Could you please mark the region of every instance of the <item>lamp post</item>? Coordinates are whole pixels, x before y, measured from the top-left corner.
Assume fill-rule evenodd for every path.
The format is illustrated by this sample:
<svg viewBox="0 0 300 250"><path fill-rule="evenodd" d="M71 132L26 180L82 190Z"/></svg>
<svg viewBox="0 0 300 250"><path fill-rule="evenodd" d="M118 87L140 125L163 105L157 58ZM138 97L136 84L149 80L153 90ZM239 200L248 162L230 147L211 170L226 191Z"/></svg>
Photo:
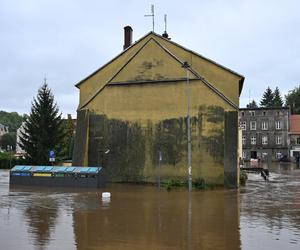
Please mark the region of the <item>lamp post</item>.
<svg viewBox="0 0 300 250"><path fill-rule="evenodd" d="M192 190L192 159L191 140L191 133L190 114L190 98L189 79L189 71L190 65L185 61L182 66L182 67L186 69L186 86L187 104L187 122L188 146L188 178L189 192L193 191Z"/></svg>

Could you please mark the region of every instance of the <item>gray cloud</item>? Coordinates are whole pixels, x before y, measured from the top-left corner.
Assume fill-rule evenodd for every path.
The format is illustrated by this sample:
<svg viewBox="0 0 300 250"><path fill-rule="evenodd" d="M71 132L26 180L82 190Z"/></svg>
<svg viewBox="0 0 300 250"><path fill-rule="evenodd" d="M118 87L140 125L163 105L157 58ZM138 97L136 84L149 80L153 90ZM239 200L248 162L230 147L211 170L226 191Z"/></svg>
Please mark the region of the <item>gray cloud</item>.
<svg viewBox="0 0 300 250"><path fill-rule="evenodd" d="M151 30L151 20L143 16L150 12L150 4L154 2L156 9L156 33L162 33L164 28L163 19L163 14L168 13L168 32L173 40L242 74L246 77L244 88L241 98L241 106L245 106L248 101L249 90L251 89L251 97L259 101L263 92L268 85L272 88L278 86L284 94L299 84L300 51L298 47L300 43L300 35L297 29L300 25L300 19L298 15L300 4L296 1L287 0L283 1L236 0L228 1L215 0L209 1L141 1L137 0L119 1L90 1L26 0L22 1L12 0L0 0L0 66L1 70L0 79L0 109L22 113L29 112L31 102L43 80L45 74L59 106L64 114L70 113L75 114L78 103L78 91L74 85L116 55L121 52L123 44L123 27L130 24L133 28L135 41Z"/></svg>

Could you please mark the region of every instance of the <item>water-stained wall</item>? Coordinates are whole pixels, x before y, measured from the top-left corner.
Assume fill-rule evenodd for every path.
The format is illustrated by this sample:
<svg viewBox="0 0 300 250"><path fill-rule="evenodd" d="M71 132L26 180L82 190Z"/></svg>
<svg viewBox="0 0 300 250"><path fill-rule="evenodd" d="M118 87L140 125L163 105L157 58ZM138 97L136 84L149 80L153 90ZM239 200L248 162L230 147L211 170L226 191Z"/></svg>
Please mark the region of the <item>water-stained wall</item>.
<svg viewBox="0 0 300 250"><path fill-rule="evenodd" d="M162 180L170 179L186 179L187 173L187 134L186 117L167 119L156 122L149 120L145 123L138 121L127 121L116 119L110 119L105 115L100 115L94 112L80 111L78 117L84 119L83 123L88 125L88 138L85 146L81 139L81 144L76 146L75 152L80 151L79 147L88 149L86 152L88 161L84 162L84 157L74 154L74 165L103 166L106 170L107 175L110 181L149 182L156 181L159 175ZM203 105L198 108L198 112L197 116L192 116L191 120L192 140L192 154L193 178L204 177L206 181L219 184L223 184L224 178L224 109L220 107ZM159 152L161 152L162 157L159 170ZM78 126L82 131L83 125Z"/></svg>

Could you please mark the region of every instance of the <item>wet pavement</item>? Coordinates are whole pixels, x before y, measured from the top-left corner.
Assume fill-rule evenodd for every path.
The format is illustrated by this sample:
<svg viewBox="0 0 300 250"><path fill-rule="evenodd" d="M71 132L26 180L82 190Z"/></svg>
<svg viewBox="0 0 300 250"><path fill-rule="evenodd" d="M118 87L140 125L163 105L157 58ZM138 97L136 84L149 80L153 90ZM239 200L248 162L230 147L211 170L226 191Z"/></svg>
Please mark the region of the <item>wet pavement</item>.
<svg viewBox="0 0 300 250"><path fill-rule="evenodd" d="M147 249L267 249L300 249L300 170L291 164L274 164L270 167L270 179L267 183L257 174L249 174L249 179L246 186L236 190L225 190L193 191L190 196L186 190L174 190L167 192L164 188L159 191L155 186L132 185L111 185L104 189L82 189L14 188L8 188L9 171L0 169L0 249L7 250L14 249L48 249ZM105 190L112 193L111 199L102 200L101 195Z"/></svg>

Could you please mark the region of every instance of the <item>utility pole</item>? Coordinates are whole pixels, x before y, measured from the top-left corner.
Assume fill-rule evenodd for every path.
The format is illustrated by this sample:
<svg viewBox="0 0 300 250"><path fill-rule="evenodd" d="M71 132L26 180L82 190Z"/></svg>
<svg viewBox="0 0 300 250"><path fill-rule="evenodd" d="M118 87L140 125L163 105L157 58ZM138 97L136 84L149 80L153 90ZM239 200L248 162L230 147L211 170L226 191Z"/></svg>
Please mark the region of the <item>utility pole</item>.
<svg viewBox="0 0 300 250"><path fill-rule="evenodd" d="M188 178L189 192L193 191L192 190L192 156L191 139L191 135L190 108L190 98L189 79L189 73L190 65L185 61L182 66L182 67L186 69L186 86L187 104L187 122L188 146Z"/></svg>

